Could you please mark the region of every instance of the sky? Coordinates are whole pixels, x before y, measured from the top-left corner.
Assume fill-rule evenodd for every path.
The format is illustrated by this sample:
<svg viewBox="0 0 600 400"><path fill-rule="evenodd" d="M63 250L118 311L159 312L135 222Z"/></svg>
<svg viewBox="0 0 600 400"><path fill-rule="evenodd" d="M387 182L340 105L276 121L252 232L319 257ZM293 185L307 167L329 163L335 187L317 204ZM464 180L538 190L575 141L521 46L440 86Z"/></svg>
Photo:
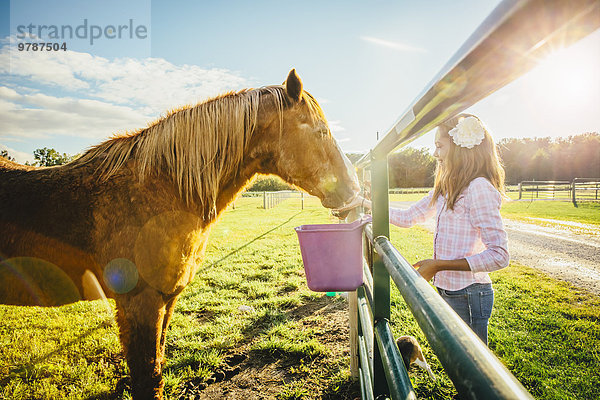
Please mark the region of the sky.
<svg viewBox="0 0 600 400"><path fill-rule="evenodd" d="M295 67L307 90L317 98L328 119L331 130L345 152L364 152L374 147L378 135L386 132L496 5L498 0L408 1L171 1L57 0L52 2L36 0L0 1L0 150L7 149L19 162L33 161L33 149L48 147L74 155L116 134L141 128L172 109L229 91L282 83L290 69ZM491 130L496 140L512 137L561 137L600 130L600 29L570 47L551 54L534 69L466 111L478 115ZM66 43L67 51L18 51L18 45L49 40L51 26L57 26L52 42ZM432 149L433 136L431 131L409 145ZM29 28L40 38L26 36Z"/></svg>

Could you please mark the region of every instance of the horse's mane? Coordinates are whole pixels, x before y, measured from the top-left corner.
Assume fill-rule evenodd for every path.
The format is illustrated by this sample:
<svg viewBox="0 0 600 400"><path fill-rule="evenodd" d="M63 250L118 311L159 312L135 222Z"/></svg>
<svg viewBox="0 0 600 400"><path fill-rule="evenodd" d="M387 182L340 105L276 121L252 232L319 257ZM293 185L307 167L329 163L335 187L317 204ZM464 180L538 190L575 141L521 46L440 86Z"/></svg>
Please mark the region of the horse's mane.
<svg viewBox="0 0 600 400"><path fill-rule="evenodd" d="M210 206L211 214L216 208L216 201L221 180L237 172L242 162L257 123L259 103L262 95L270 94L274 101L281 129L283 125L283 110L289 103L284 86L271 86L255 89L245 89L238 92L230 92L195 105L174 110L164 117L154 122L144 129L116 136L90 149L69 165L75 167L97 159L101 160L97 170L100 180L107 180L123 167L129 159L135 158L137 168L138 178L142 181L154 171L161 171L171 176L178 189L181 196L188 204L199 201L202 206ZM320 119L324 117L321 109L312 96L304 92L303 97L307 104L313 119Z"/></svg>

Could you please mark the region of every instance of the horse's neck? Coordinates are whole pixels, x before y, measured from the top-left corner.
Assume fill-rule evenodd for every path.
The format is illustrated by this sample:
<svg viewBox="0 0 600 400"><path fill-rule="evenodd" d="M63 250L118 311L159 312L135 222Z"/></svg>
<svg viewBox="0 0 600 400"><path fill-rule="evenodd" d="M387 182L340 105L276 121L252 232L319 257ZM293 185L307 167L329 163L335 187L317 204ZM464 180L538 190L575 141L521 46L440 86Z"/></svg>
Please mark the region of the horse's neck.
<svg viewBox="0 0 600 400"><path fill-rule="evenodd" d="M250 161L243 164L236 175L223 180L221 183L219 192L216 203L217 212L217 216L221 214L226 208L238 195L247 185L249 182L259 170L256 161Z"/></svg>

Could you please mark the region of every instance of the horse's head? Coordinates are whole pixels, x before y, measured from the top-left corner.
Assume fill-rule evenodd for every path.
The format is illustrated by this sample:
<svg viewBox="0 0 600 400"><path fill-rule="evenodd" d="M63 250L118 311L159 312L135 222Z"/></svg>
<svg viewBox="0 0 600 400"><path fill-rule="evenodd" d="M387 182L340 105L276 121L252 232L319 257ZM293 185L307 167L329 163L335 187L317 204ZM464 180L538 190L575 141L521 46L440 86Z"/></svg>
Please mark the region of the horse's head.
<svg viewBox="0 0 600 400"><path fill-rule="evenodd" d="M318 196L323 205L328 208L338 208L354 199L359 194L359 185L355 170L331 134L327 121L320 107L314 98L302 89L302 83L295 70L291 70L283 86L267 88L283 97L272 102L266 102L266 107L260 106L259 111L259 124L271 143L266 172L277 174L288 182L305 190L312 195ZM281 109L277 113L277 103L281 103Z"/></svg>

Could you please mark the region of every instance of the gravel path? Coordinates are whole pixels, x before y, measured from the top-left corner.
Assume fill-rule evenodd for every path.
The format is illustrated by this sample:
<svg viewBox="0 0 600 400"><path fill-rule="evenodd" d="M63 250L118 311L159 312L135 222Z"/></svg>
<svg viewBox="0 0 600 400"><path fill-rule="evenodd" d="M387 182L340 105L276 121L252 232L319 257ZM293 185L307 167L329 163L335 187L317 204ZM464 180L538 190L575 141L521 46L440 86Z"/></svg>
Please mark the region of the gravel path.
<svg viewBox="0 0 600 400"><path fill-rule="evenodd" d="M539 269L556 278L569 282L575 286L600 296L600 231L597 226L582 224L573 222L531 218L539 223L530 223L503 218L509 241L509 250L512 260L521 264ZM436 224L432 219L420 225L433 232ZM391 206L401 208L408 208L412 202L392 202Z"/></svg>

